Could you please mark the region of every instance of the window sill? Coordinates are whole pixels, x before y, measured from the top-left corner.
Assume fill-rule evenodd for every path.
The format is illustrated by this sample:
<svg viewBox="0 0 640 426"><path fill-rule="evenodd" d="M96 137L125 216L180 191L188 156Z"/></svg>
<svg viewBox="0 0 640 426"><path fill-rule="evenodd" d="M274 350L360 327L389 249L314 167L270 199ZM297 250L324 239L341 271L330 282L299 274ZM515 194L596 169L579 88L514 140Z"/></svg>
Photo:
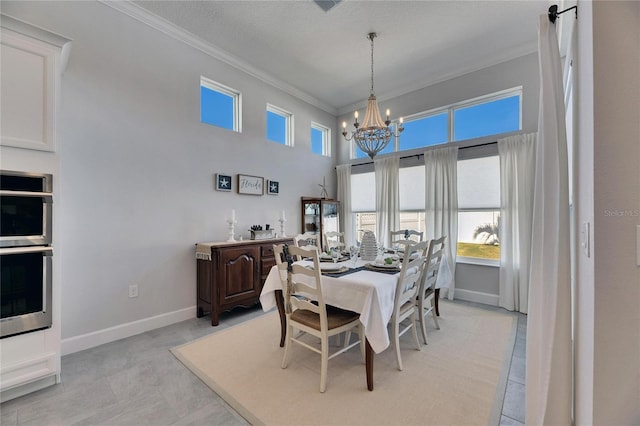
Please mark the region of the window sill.
<svg viewBox="0 0 640 426"><path fill-rule="evenodd" d="M478 258L458 256L457 255L456 260L457 263L477 265L483 266L498 267L500 266L500 261L498 260Z"/></svg>

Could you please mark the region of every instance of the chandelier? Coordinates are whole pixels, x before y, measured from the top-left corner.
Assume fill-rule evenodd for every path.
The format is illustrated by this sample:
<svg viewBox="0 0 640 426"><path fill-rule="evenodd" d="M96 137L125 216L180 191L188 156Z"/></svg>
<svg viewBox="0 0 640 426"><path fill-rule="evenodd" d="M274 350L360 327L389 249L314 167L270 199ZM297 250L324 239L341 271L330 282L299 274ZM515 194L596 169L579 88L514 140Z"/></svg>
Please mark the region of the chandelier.
<svg viewBox="0 0 640 426"><path fill-rule="evenodd" d="M380 114L374 90L374 38L378 35L374 32L367 34L367 38L371 41L371 90L367 102L366 112L362 123L358 123L358 111L354 112L355 120L353 125L355 129L349 137L346 128L346 122L343 122L343 130L342 134L347 141L354 140L358 147L372 159L376 154L384 149L389 143L394 133L393 128L388 127L391 123L390 118L390 110L386 109L386 120L383 121ZM403 119L400 117L396 135L403 131Z"/></svg>

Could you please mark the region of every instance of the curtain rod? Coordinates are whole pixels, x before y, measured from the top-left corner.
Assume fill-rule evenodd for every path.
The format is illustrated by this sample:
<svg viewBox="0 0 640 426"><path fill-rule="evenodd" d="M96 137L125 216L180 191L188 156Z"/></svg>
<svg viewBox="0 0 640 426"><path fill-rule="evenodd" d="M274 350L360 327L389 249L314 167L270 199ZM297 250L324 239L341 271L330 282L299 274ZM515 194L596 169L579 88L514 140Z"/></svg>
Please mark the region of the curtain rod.
<svg viewBox="0 0 640 426"><path fill-rule="evenodd" d="M488 142L480 144L461 147L457 148L460 150L475 148L485 146L497 144L497 140L492 142ZM399 157L399 160L410 158L415 158L413 157L419 158L424 156L424 152L419 154L415 154ZM367 163L352 164L351 167L355 167L369 165L373 164L373 162L365 162Z"/></svg>
<svg viewBox="0 0 640 426"><path fill-rule="evenodd" d="M553 5L549 7L548 14L549 19L551 23L555 23L556 20L558 16L570 10L575 9L575 15L577 20L578 14L577 9L577 5L575 5L562 11L558 12L558 5Z"/></svg>

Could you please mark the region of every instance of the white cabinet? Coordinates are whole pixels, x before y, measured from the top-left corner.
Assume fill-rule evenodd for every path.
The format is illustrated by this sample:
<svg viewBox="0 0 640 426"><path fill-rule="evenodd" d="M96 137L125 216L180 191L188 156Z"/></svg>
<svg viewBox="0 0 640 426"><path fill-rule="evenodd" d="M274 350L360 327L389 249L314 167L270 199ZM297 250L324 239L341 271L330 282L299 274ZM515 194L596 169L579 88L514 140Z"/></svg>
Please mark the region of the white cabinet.
<svg viewBox="0 0 640 426"><path fill-rule="evenodd" d="M0 145L47 151L55 151L56 139L56 125L60 86L60 78L70 50L70 41L65 38L2 15L1 42L0 50L1 80L0 139Z"/></svg>
<svg viewBox="0 0 640 426"><path fill-rule="evenodd" d="M47 173L54 175L54 194L59 193L59 160L56 151L56 125L61 78L68 56L71 44L68 39L0 14L0 67L1 101L0 122L0 150L1 168L8 170ZM52 300L53 322L51 328L0 339L0 401L4 401L56 383L60 381L61 347L61 295L60 250L56 246L54 250L53 269L53 296ZM59 240L60 227L56 219L60 206L57 200L54 204L53 245Z"/></svg>

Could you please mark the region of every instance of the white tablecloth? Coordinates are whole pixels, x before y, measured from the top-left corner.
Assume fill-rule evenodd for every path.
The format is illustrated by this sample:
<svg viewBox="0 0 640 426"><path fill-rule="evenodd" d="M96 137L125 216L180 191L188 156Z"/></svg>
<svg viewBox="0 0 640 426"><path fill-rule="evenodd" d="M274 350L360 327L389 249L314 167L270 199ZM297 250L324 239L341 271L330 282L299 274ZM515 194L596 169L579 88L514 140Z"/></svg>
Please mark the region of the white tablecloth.
<svg viewBox="0 0 640 426"><path fill-rule="evenodd" d="M390 343L387 326L392 314L395 290L399 274L389 274L364 270L338 277L322 275L323 294L325 303L344 309L360 313L360 322L365 326L365 334L374 352L379 353L388 347ZM261 293L260 300L264 311L269 311L276 306L274 290L283 290L277 267L273 266L268 275ZM359 260L356 266L362 266L366 262ZM353 266L348 260L344 265Z"/></svg>

